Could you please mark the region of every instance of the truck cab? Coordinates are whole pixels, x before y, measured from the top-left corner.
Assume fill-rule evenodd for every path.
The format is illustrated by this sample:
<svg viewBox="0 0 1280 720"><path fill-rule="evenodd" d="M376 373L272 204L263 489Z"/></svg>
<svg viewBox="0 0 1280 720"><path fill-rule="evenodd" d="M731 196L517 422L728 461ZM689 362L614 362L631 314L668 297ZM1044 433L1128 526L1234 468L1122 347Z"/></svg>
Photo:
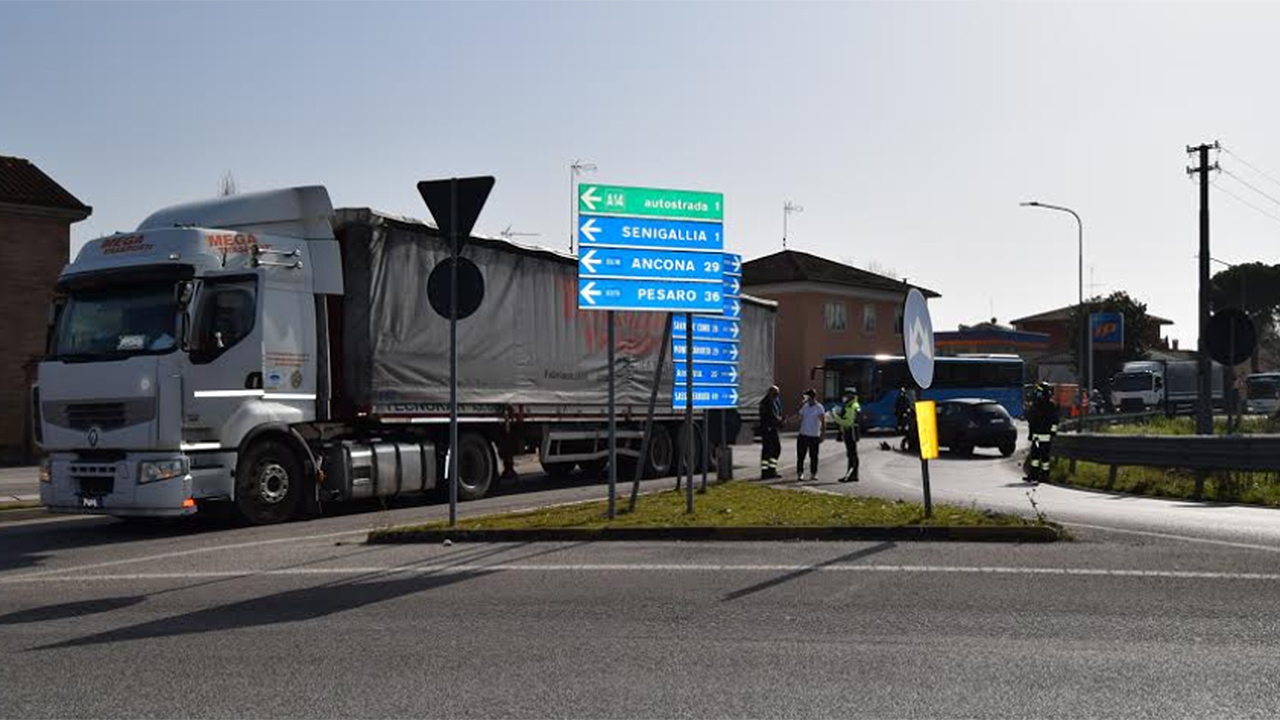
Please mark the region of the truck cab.
<svg viewBox="0 0 1280 720"><path fill-rule="evenodd" d="M1164 374L1157 368L1135 368L1116 373L1111 382L1111 404L1121 412L1139 412L1164 405Z"/></svg>
<svg viewBox="0 0 1280 720"><path fill-rule="evenodd" d="M324 417L329 392L320 370L327 361L323 330L324 295L342 293L339 252L329 224L332 209L325 189L311 186L171 207L153 214L132 231L89 241L58 280L59 297L50 314L47 356L39 366L33 401L40 444L48 456L41 469L41 500L50 511L117 515L178 516L195 512L198 502L232 500L254 521L292 514L303 499L308 452L291 426Z"/></svg>

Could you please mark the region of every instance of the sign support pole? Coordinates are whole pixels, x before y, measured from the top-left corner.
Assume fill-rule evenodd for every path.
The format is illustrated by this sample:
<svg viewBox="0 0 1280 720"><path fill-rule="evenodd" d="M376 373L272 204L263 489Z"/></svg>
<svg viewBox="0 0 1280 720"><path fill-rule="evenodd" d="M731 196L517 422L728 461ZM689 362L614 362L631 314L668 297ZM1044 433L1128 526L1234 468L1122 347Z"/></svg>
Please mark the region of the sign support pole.
<svg viewBox="0 0 1280 720"><path fill-rule="evenodd" d="M702 414L703 418L702 427L702 476L700 488L700 492L705 493L707 488L709 459L710 454L709 449L709 413L705 408Z"/></svg>
<svg viewBox="0 0 1280 720"><path fill-rule="evenodd" d="M608 360L609 365L608 384L608 442L609 446L608 455L609 478L608 495L608 519L613 520L616 516L617 450L615 388L616 382L615 351L615 312L611 309L607 314Z"/></svg>
<svg viewBox="0 0 1280 720"><path fill-rule="evenodd" d="M456 527L457 520L458 474L458 442L457 359L457 314L458 296L457 273L459 250L456 218L458 214L458 183L455 177L450 183L450 195L451 217L456 219L451 223L450 235L451 261L450 276L450 437L448 454L449 458L449 524L451 528Z"/></svg>
<svg viewBox="0 0 1280 720"><path fill-rule="evenodd" d="M930 486L929 463L927 459L921 458L924 505L925 517L927 518L932 516L931 490Z"/></svg>
<svg viewBox="0 0 1280 720"><path fill-rule="evenodd" d="M686 334L686 411L685 415L686 459L686 466L688 477L688 482L686 486L686 513L691 515L694 511L694 492L693 488L694 466L695 459L693 409L694 402L693 393L693 356L694 352L693 339L693 313L685 313Z"/></svg>
<svg viewBox="0 0 1280 720"><path fill-rule="evenodd" d="M641 444L640 453L635 469L629 503L628 512L634 512L636 508L641 481L644 473L646 460L651 444L654 416L657 398L663 375L668 350L672 337L672 313L667 313L661 345L652 385L644 431Z"/></svg>

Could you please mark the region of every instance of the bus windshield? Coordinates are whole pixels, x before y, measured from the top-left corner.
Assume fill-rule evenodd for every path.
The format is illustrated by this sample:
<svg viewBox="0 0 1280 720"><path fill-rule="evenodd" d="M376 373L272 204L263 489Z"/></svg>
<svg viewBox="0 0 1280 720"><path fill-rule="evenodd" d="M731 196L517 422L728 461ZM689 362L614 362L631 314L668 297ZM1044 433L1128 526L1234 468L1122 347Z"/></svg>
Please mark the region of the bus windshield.
<svg viewBox="0 0 1280 720"><path fill-rule="evenodd" d="M1247 382L1247 391L1249 399L1280 399L1280 376L1274 376L1270 377L1257 377L1249 378Z"/></svg>

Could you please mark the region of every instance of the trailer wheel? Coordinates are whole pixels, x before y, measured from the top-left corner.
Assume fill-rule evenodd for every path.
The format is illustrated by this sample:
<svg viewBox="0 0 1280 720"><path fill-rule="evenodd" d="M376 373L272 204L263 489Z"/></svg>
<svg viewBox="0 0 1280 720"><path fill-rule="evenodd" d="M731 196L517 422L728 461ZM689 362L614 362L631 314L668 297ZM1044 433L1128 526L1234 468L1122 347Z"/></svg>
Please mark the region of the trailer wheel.
<svg viewBox="0 0 1280 720"><path fill-rule="evenodd" d="M482 436L472 433L460 436L458 461L459 471L458 498L465 501L474 500L484 497L493 485L497 467L497 462L490 443Z"/></svg>
<svg viewBox="0 0 1280 720"><path fill-rule="evenodd" d="M242 457L237 469L236 506L244 520L252 524L266 524L282 522L291 519L296 514L304 483L302 465L293 451L286 445L277 441L267 440L253 445Z"/></svg>
<svg viewBox="0 0 1280 720"><path fill-rule="evenodd" d="M700 423L694 423L694 436L693 441L694 459L692 472L696 473L702 471L702 427ZM675 460L674 465L688 473L687 464L687 451L685 429L681 426L676 444L678 455Z"/></svg>
<svg viewBox="0 0 1280 720"><path fill-rule="evenodd" d="M666 477L671 474L675 457L673 439L667 427L654 423L647 455L644 459L644 478L657 478Z"/></svg>

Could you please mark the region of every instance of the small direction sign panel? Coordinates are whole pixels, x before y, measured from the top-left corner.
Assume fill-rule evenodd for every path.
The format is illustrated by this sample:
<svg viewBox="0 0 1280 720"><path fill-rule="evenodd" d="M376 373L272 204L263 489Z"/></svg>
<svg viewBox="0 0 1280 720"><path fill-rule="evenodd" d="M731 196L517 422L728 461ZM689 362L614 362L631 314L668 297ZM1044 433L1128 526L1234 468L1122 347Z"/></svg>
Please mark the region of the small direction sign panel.
<svg viewBox="0 0 1280 720"><path fill-rule="evenodd" d="M713 283L722 282L722 263L714 254L678 251L656 251L592 246L584 248L579 257L579 276L585 278L649 279L666 280L689 280Z"/></svg>
<svg viewBox="0 0 1280 720"><path fill-rule="evenodd" d="M695 386L693 393L693 405L697 409L731 408L737 406L738 396L737 389L733 387ZM687 394L685 387L675 387L673 394L673 407L683 407L686 403Z"/></svg>
<svg viewBox="0 0 1280 720"><path fill-rule="evenodd" d="M597 215L617 215L637 217L692 219L720 223L723 219L723 195L719 193L652 188L603 185L590 185L579 188L579 212Z"/></svg>
<svg viewBox="0 0 1280 720"><path fill-rule="evenodd" d="M723 229L720 223L658 219L624 218L583 215L579 218L579 241L582 246L624 247L635 249L671 249L713 252L716 257L708 258L718 262L722 259Z"/></svg>
<svg viewBox="0 0 1280 720"><path fill-rule="evenodd" d="M738 373L736 364L694 362L693 366L693 380L695 387L716 386L724 386L737 387ZM683 388L687 381L686 365L682 363L675 363L675 383Z"/></svg>
<svg viewBox="0 0 1280 720"><path fill-rule="evenodd" d="M693 361L698 362L723 363L735 364L740 354L737 344L725 342L707 341L694 341L693 346ZM682 339L678 339L673 342L673 360L684 361L686 357L686 342Z"/></svg>
<svg viewBox="0 0 1280 720"><path fill-rule="evenodd" d="M737 319L714 316L694 316L693 323L693 338L695 342L702 340L711 340L731 342L738 342L740 333L739 324ZM687 327L684 317L674 317L673 322L673 331L676 337L686 337Z"/></svg>
<svg viewBox="0 0 1280 720"><path fill-rule="evenodd" d="M719 286L696 282L607 279L591 279L580 275L578 287L579 309L600 309L646 311L671 310L681 312L716 312L723 309L723 301Z"/></svg>

